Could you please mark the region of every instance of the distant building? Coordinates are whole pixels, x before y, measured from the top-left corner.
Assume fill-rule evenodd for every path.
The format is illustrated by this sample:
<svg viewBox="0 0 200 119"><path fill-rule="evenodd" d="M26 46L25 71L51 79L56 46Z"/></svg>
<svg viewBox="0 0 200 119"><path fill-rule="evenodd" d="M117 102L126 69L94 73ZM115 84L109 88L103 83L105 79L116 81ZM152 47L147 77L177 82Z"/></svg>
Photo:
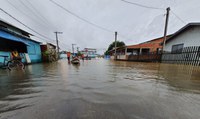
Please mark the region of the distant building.
<svg viewBox="0 0 200 119"><path fill-rule="evenodd" d="M31 34L13 25L2 20L0 20L0 61L1 63L4 62L4 56L10 56L10 52L14 50L16 50L20 53L26 54L24 57L23 62L34 63L41 62L41 55L40 42L35 41L30 38Z"/></svg>
<svg viewBox="0 0 200 119"><path fill-rule="evenodd" d="M81 54L85 55L83 56L85 57L92 58L96 58L97 56L97 50L93 48L85 48L85 49L81 51Z"/></svg>
<svg viewBox="0 0 200 119"><path fill-rule="evenodd" d="M63 51L61 51L60 54L60 58L63 59L67 59L67 53L70 53L71 56L71 52Z"/></svg>
<svg viewBox="0 0 200 119"><path fill-rule="evenodd" d="M159 37L161 38L156 38L152 40L147 41L139 44L126 46L122 47L118 47L117 50L117 59L120 60L129 60L140 61L144 60L141 58L147 59L146 57L147 55L151 55L151 53L153 57L153 53L155 55L157 59L159 59L159 57L157 58L157 54L160 54L162 50L163 46L163 44L162 46L164 40L163 37ZM109 52L111 56L111 59L114 59L114 52L115 50L114 49ZM168 37L172 36L170 35L168 36L166 37ZM155 60L155 58L150 58L153 59Z"/></svg>
<svg viewBox="0 0 200 119"><path fill-rule="evenodd" d="M41 45L42 57L42 61L45 62L57 61L57 57L58 59L57 55L56 46L50 43L46 43L48 44L43 44Z"/></svg>
<svg viewBox="0 0 200 119"><path fill-rule="evenodd" d="M142 55L147 54L158 53L162 50L163 46L162 45L163 41L163 37L159 37L161 38L158 38L148 41L135 45L133 45L127 46L127 52L130 56L130 54L135 55L140 55L144 54Z"/></svg>

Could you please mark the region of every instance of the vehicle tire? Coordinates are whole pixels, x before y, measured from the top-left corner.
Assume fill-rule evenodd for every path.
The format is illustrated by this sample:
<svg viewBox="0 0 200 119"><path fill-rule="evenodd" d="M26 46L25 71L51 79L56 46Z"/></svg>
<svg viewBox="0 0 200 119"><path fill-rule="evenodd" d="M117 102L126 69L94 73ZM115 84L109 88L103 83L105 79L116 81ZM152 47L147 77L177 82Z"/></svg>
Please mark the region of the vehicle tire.
<svg viewBox="0 0 200 119"><path fill-rule="evenodd" d="M8 61L7 66L9 70L11 70L17 67L15 62L13 61Z"/></svg>
<svg viewBox="0 0 200 119"><path fill-rule="evenodd" d="M25 65L20 61L16 61L17 66L21 69L23 69L21 70L25 69Z"/></svg>
<svg viewBox="0 0 200 119"><path fill-rule="evenodd" d="M8 61L7 66L9 70L16 69L18 68L23 70L24 68L25 70L25 66L21 61L13 60L12 61Z"/></svg>

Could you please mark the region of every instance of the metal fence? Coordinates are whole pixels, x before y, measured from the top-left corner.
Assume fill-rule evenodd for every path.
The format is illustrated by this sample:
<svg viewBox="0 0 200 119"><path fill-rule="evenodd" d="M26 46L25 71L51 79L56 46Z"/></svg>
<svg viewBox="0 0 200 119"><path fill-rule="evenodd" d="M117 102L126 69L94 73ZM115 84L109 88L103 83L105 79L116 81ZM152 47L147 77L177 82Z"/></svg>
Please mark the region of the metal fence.
<svg viewBox="0 0 200 119"><path fill-rule="evenodd" d="M180 51L179 52L165 53L162 54L162 62L165 63L172 63L179 64L192 65L199 66L200 64L200 46L194 46L192 47L186 47L184 48Z"/></svg>

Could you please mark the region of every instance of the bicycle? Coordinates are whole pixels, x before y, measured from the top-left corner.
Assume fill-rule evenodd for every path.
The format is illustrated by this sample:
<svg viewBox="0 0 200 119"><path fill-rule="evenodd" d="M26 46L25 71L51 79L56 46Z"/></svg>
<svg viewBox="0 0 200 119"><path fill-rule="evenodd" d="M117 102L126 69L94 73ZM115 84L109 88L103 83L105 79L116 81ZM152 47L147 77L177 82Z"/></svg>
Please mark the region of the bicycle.
<svg viewBox="0 0 200 119"><path fill-rule="evenodd" d="M1 69L7 69L11 71L13 69L23 69L21 70L25 69L25 65L24 64L21 60L21 58L19 59L14 59L8 60L10 59L9 56L4 55L0 55L0 57L3 57L4 59L2 65L3 66L0 66Z"/></svg>
<svg viewBox="0 0 200 119"><path fill-rule="evenodd" d="M25 69L25 67L24 63L19 60L11 60L7 62L7 65L6 65L9 70L16 69L23 69L21 70Z"/></svg>

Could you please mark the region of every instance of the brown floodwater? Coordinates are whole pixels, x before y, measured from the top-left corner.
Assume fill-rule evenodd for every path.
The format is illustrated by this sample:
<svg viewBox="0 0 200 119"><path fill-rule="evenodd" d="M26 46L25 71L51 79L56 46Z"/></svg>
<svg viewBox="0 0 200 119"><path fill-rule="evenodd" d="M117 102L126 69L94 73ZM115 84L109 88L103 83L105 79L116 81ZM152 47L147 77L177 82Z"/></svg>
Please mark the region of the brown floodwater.
<svg viewBox="0 0 200 119"><path fill-rule="evenodd" d="M200 68L198 67L180 65L170 64L148 63L125 62L113 61L101 59L95 59L97 60L84 61L78 66L67 63L67 60L60 60L59 62L48 64L36 64L27 66L24 71L12 71L0 70L0 119L199 119L200 115Z"/></svg>

